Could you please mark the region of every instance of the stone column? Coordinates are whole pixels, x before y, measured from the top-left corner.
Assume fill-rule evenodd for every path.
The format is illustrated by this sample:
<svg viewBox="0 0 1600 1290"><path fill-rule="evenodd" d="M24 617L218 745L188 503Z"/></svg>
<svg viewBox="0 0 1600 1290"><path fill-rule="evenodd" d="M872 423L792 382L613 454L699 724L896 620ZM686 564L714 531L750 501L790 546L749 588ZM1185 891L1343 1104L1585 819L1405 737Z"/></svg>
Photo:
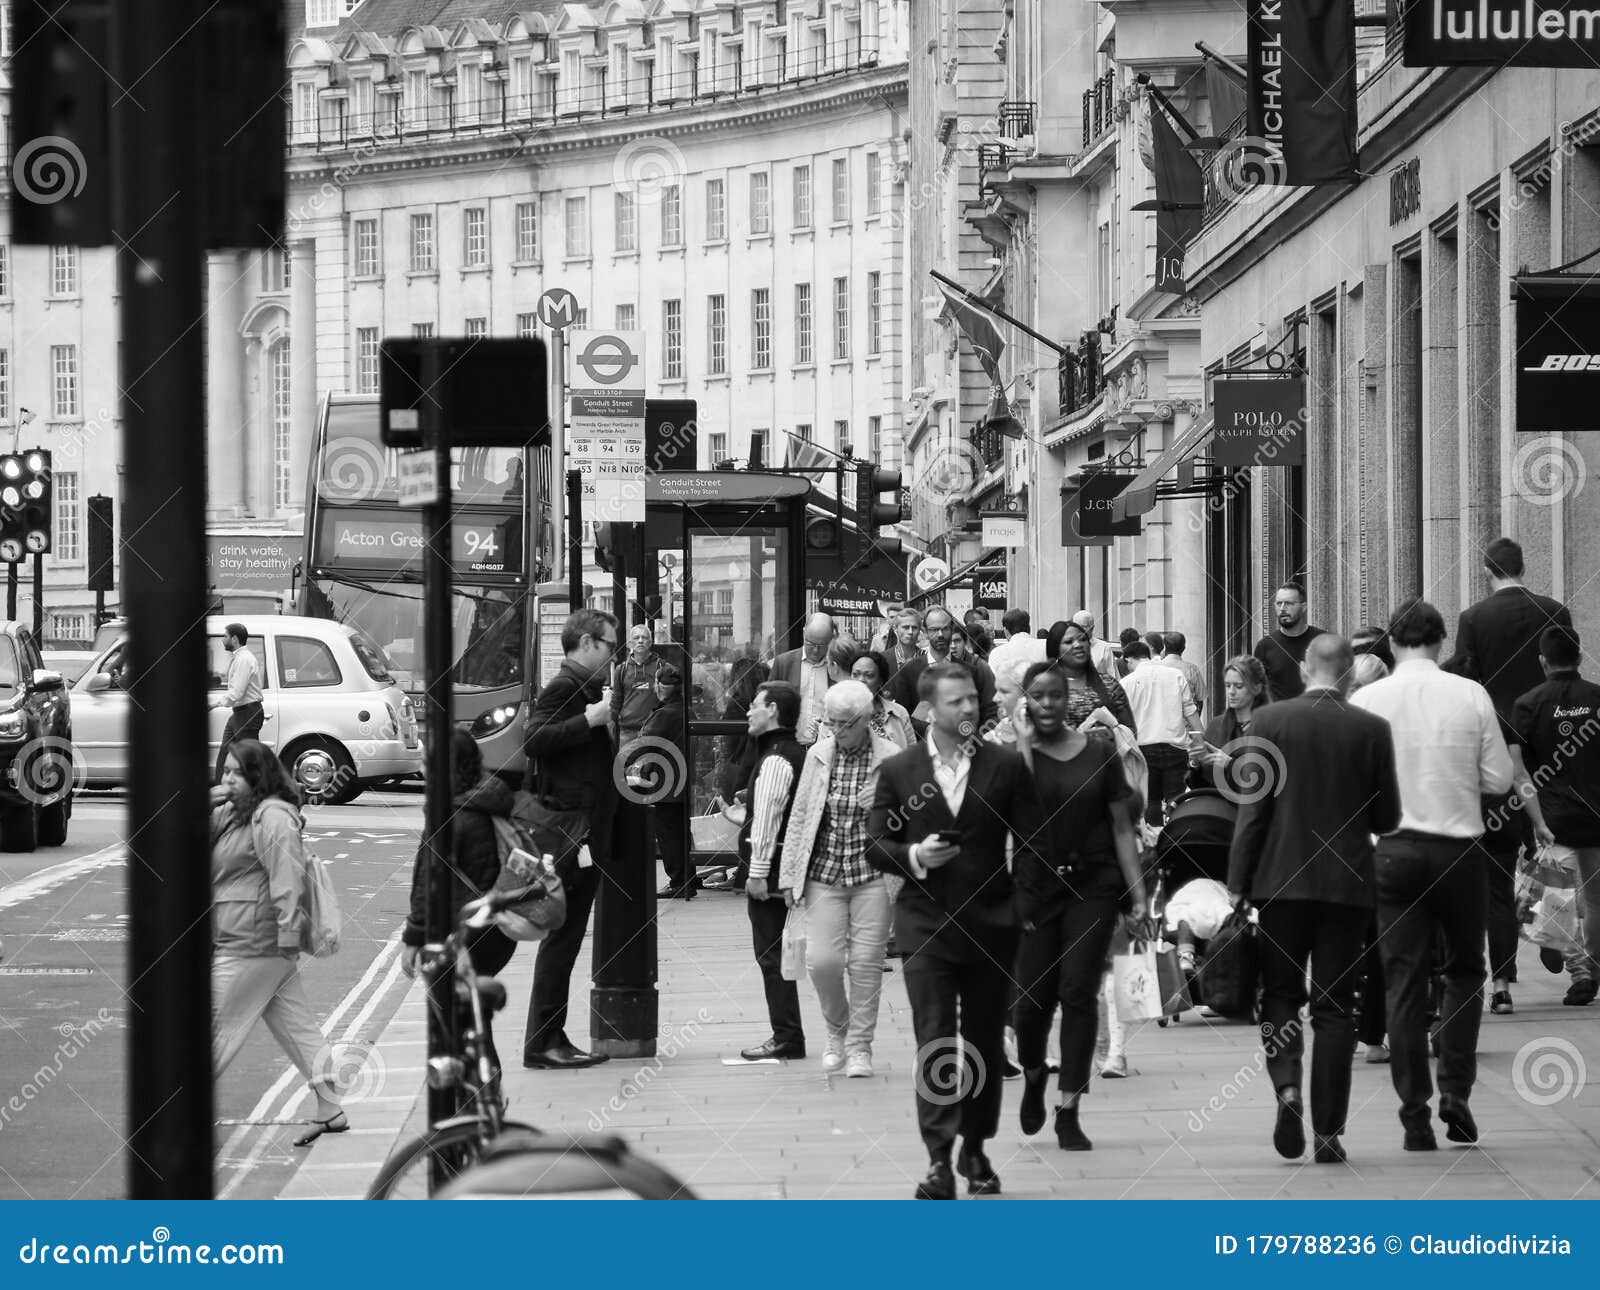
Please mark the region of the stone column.
<svg viewBox="0 0 1600 1290"><path fill-rule="evenodd" d="M315 434L318 408L317 379L315 242L301 239L288 245L291 258L290 341L292 430L291 447L291 485L296 502L292 508L293 512L301 512L309 499L303 493Z"/></svg>
<svg viewBox="0 0 1600 1290"><path fill-rule="evenodd" d="M244 508L246 443L242 383L243 340L239 330L242 319L244 263L238 253L214 251L207 254L206 409L208 458L210 462L208 520L238 519Z"/></svg>

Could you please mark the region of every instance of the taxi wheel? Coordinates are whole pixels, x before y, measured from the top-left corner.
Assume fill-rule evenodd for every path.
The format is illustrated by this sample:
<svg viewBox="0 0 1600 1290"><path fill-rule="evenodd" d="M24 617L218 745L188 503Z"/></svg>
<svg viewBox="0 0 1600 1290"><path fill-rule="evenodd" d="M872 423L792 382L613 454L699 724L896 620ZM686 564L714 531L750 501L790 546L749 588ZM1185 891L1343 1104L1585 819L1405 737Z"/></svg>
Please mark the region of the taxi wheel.
<svg viewBox="0 0 1600 1290"><path fill-rule="evenodd" d="M314 738L297 742L281 756L287 766L304 802L309 805L341 804L351 800L362 790L356 779L354 763L349 754L337 741L325 738Z"/></svg>

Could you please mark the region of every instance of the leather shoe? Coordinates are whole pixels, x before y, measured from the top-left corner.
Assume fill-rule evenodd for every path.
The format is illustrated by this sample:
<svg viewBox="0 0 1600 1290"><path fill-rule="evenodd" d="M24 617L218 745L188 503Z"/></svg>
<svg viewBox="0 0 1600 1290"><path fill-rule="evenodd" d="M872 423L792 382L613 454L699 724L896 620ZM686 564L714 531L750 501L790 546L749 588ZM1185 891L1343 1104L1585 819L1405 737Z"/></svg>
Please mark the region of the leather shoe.
<svg viewBox="0 0 1600 1290"><path fill-rule="evenodd" d="M1427 1124L1418 1127L1405 1129L1403 1145L1406 1151L1432 1151L1437 1150L1437 1141L1433 1128Z"/></svg>
<svg viewBox="0 0 1600 1290"><path fill-rule="evenodd" d="M1306 1143L1303 1123L1304 1109L1299 1088L1287 1087L1278 1091L1276 1120L1273 1136L1273 1145L1278 1154L1286 1159L1298 1159L1304 1152Z"/></svg>
<svg viewBox="0 0 1600 1290"><path fill-rule="evenodd" d="M773 1037L763 1043L754 1047L741 1050L740 1057L747 1061L759 1061L771 1059L798 1060L805 1058L805 1049L803 1044L790 1044L782 1043Z"/></svg>
<svg viewBox="0 0 1600 1290"><path fill-rule="evenodd" d="M928 1174L917 1186L914 1193L914 1200L956 1200L954 1176L948 1161L936 1159L931 1161Z"/></svg>
<svg viewBox="0 0 1600 1290"><path fill-rule="evenodd" d="M1030 1136L1036 1134L1043 1128L1047 1118L1045 1099L1049 1073L1045 1066L1034 1069L1023 1069L1024 1085L1019 1114L1021 1131Z"/></svg>
<svg viewBox="0 0 1600 1290"><path fill-rule="evenodd" d="M1453 1095L1440 1095L1438 1117L1447 1126L1446 1138L1452 1142L1472 1144L1478 1142L1478 1128L1466 1100Z"/></svg>
<svg viewBox="0 0 1600 1290"><path fill-rule="evenodd" d="M1510 1015L1514 1013L1514 1004L1509 990L1502 990L1493 992L1490 1008L1491 1013L1497 1015Z"/></svg>
<svg viewBox="0 0 1600 1290"><path fill-rule="evenodd" d="M1092 1150L1092 1143L1080 1126L1078 1105L1071 1106L1060 1105L1056 1108L1054 1125L1059 1147L1064 1150L1073 1151L1085 1151Z"/></svg>
<svg viewBox="0 0 1600 1290"><path fill-rule="evenodd" d="M1313 1157L1315 1163L1322 1164L1344 1163L1346 1159L1346 1152L1338 1135L1317 1135L1315 1139Z"/></svg>
<svg viewBox="0 0 1600 1290"><path fill-rule="evenodd" d="M582 1051L569 1043L561 1043L543 1051L524 1055L523 1066L528 1069L577 1069L595 1066L610 1060L608 1055Z"/></svg>
<svg viewBox="0 0 1600 1290"><path fill-rule="evenodd" d="M963 1149L957 1160L956 1169L968 1182L968 1195L1001 1195L1000 1179L980 1146Z"/></svg>
<svg viewBox="0 0 1600 1290"><path fill-rule="evenodd" d="M1567 1006L1585 1006L1594 1001L1600 991L1600 986L1593 980L1574 981L1570 986L1563 999L1563 1004Z"/></svg>

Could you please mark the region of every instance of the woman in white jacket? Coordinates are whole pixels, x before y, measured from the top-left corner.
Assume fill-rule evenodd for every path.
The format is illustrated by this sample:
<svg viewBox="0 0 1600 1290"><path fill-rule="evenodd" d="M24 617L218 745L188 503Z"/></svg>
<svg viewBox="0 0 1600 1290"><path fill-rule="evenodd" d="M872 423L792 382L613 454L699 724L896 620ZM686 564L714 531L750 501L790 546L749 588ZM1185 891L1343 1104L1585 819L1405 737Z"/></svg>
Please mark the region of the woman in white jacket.
<svg viewBox="0 0 1600 1290"><path fill-rule="evenodd" d="M828 1031L822 1066L829 1073L845 1066L847 1077L869 1077L892 908L885 878L867 862L867 823L881 763L901 750L871 729L873 696L865 685L851 679L832 686L824 697L824 720L818 740L805 755L781 855L778 884L791 906L802 902L806 911L807 965Z"/></svg>
<svg viewBox="0 0 1600 1290"><path fill-rule="evenodd" d="M307 1080L317 1104L311 1131L296 1140L295 1146L307 1146L324 1133L344 1133L351 1127L336 1095L326 1042L314 1019L299 972L305 865L298 794L277 756L257 740L233 742L227 754L211 820L211 874L214 896L214 1072L219 1078L239 1052L258 1020L264 1020L282 1049Z"/></svg>

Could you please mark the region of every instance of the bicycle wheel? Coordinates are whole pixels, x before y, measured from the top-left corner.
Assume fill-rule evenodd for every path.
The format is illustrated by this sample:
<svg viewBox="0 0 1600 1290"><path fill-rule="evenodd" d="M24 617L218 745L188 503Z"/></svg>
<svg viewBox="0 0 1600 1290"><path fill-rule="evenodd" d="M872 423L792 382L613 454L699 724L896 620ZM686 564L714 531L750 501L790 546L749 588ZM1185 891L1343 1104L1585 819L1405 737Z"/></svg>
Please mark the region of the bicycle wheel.
<svg viewBox="0 0 1600 1290"><path fill-rule="evenodd" d="M425 1200L430 1198L430 1167L437 1161L437 1181L440 1186L455 1178L478 1161L483 1151L482 1126L477 1120L466 1120L443 1125L401 1144L392 1152L367 1192L366 1200ZM526 1123L506 1120L501 1135L521 1133L540 1135L539 1129Z"/></svg>

